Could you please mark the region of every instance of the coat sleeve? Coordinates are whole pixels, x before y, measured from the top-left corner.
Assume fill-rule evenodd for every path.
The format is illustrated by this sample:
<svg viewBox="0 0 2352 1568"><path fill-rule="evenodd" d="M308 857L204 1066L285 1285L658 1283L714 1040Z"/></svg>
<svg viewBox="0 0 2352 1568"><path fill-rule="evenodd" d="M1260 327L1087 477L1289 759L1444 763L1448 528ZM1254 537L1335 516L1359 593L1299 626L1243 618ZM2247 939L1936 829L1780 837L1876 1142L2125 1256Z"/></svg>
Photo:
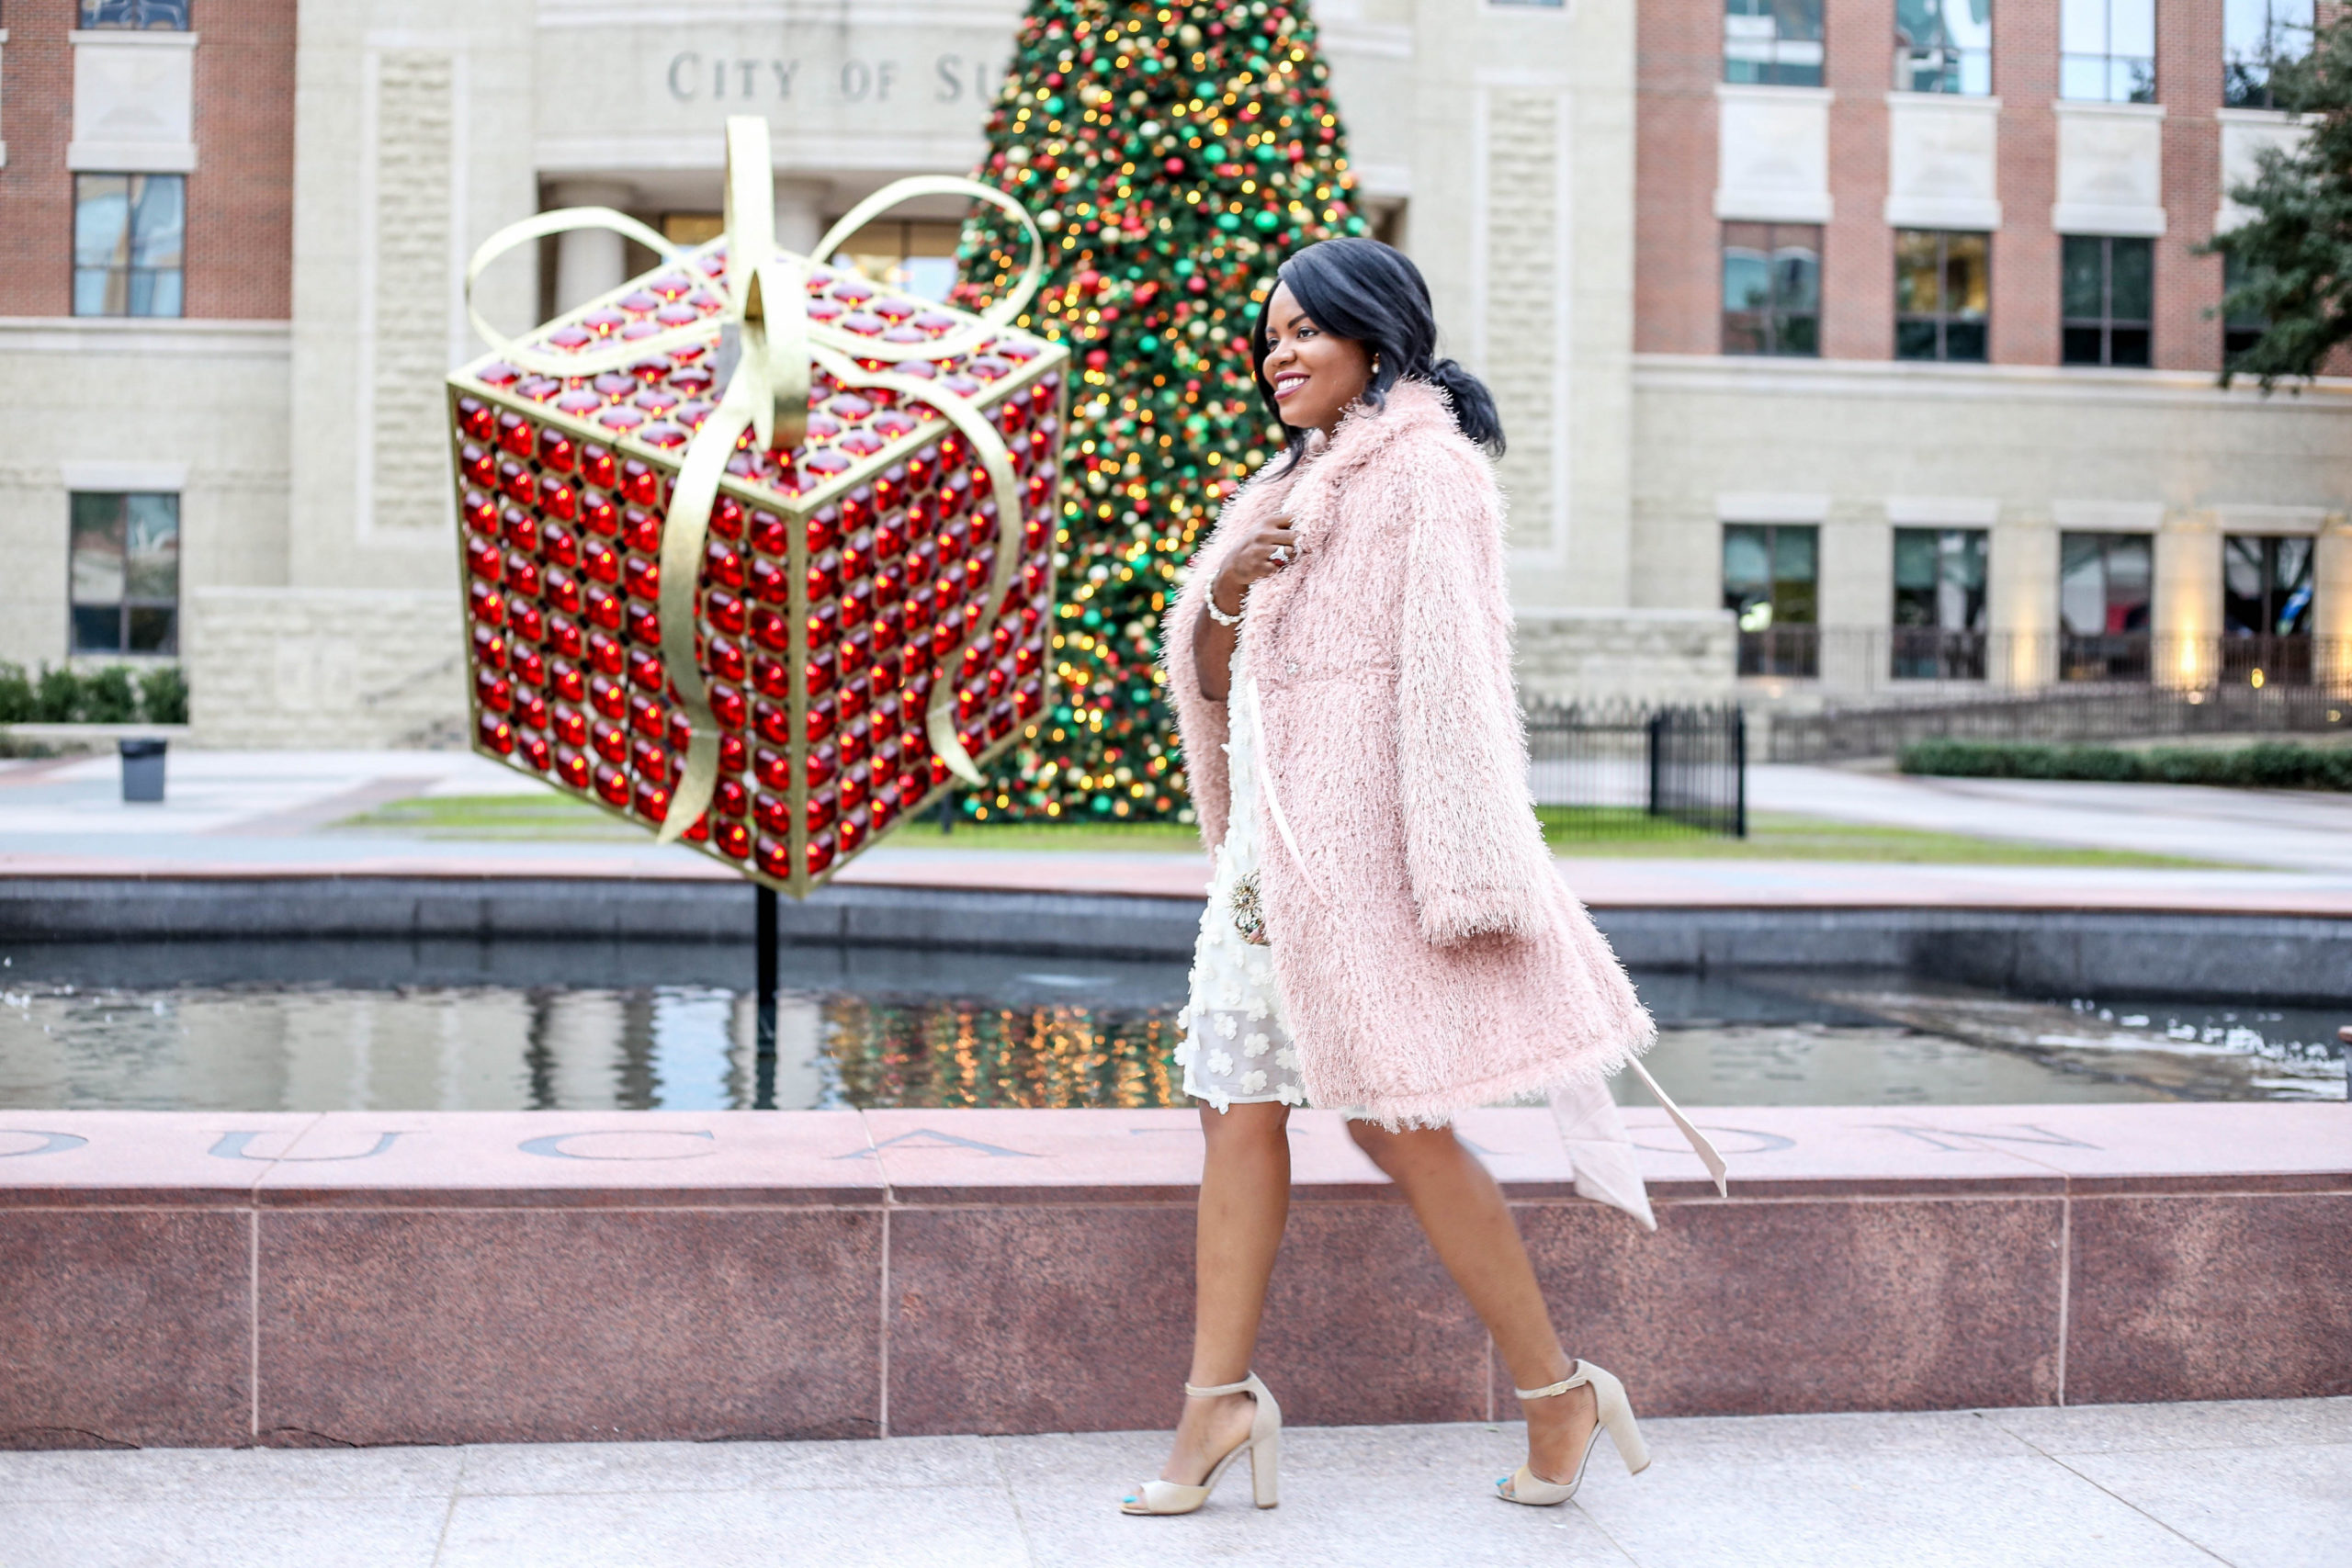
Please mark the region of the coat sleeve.
<svg viewBox="0 0 2352 1568"><path fill-rule="evenodd" d="M1502 563L1503 502L1486 461L1465 444L1449 440L1442 449L1409 459L1407 563L1400 626L1397 721L1408 869L1422 936L1431 943L1450 943L1486 934L1532 937L1547 922L1554 874L1529 794L1525 736L1511 676L1511 624Z"/></svg>
<svg viewBox="0 0 2352 1568"><path fill-rule="evenodd" d="M1229 800L1225 746L1228 738L1227 704L1208 698L1202 690L1194 665L1194 638L1211 578L1233 534L1227 522L1242 509L1242 499L1238 496L1227 506L1226 516L1196 550L1181 589L1164 613L1161 624L1161 669L1166 689L1170 694L1178 725L1186 784L1204 841L1213 852L1225 836Z"/></svg>

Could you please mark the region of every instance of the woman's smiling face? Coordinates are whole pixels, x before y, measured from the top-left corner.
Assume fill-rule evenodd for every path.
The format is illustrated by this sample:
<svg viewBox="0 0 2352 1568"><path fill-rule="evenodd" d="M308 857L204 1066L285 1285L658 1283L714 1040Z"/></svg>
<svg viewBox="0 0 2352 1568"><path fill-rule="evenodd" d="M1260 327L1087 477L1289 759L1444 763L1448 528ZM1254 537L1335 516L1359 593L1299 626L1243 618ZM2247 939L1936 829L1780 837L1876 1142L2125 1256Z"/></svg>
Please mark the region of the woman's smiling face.
<svg viewBox="0 0 2352 1568"><path fill-rule="evenodd" d="M1284 284L1278 286L1266 310L1267 350L1259 370L1272 389L1283 423L1295 429L1319 429L1329 433L1347 408L1363 394L1370 381L1370 357L1361 342L1328 334L1313 321Z"/></svg>

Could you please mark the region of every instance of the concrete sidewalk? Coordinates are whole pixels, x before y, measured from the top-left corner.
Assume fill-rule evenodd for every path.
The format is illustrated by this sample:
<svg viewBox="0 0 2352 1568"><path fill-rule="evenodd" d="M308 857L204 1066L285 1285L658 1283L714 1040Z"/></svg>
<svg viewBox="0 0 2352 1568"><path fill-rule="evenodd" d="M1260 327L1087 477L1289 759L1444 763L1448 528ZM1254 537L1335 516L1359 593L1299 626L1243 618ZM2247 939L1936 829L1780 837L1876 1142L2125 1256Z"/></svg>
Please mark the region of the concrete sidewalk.
<svg viewBox="0 0 2352 1568"><path fill-rule="evenodd" d="M1159 1433L759 1444L0 1453L0 1555L15 1568L699 1568L803 1563L845 1568L1182 1565L1251 1560L1277 1568L1595 1564L1622 1568L1907 1568L1927 1563L2008 1568L2154 1568L2222 1562L2251 1568L2335 1568L2352 1554L2352 1398L2231 1404L1674 1420L1645 1422L1654 1468L1630 1479L1604 1442L1578 1502L1555 1510L1510 1507L1486 1494L1523 1451L1515 1425L1294 1429L1285 1435L1283 1506L1262 1515L1248 1506L1248 1477L1237 1474L1200 1515L1167 1519L1121 1517L1115 1499L1155 1469L1165 1441Z"/></svg>
<svg viewBox="0 0 2352 1568"><path fill-rule="evenodd" d="M0 857L107 853L185 862L209 854L237 859L304 862L322 855L448 855L450 842L320 830L391 801L420 795L543 795L546 785L471 753L450 751L248 752L187 750L171 755L168 800L161 805L125 806L119 798L119 762L111 756L0 762ZM1918 777L1791 764L1754 764L1749 773L1750 810L2052 845L2144 852L2294 872L2352 874L2352 796L2306 792L2239 791L2193 786ZM624 859L643 874L700 860L685 849L658 850L645 844L597 842L589 852L608 863ZM583 844L501 842L498 852L518 860L581 854Z"/></svg>
<svg viewBox="0 0 2352 1568"><path fill-rule="evenodd" d="M1596 908L1658 908L2086 909L2335 916L2352 912L2352 798L2173 788L1907 779L1766 764L1753 770L1754 808L2048 842L2150 851L2244 863L2245 869L1561 857L1561 871L1576 895ZM326 829L374 807L410 796L544 794L546 785L466 752L192 752L173 755L169 797L164 805L122 805L113 757L0 763L0 879L320 877L635 881L734 885L735 873L695 851L639 837L590 840L457 840ZM838 879L846 886L1198 899L1208 877L1205 858L1189 845L1165 841L1131 850L994 849L883 844L864 853Z"/></svg>
<svg viewBox="0 0 2352 1568"><path fill-rule="evenodd" d="M2142 852L2308 873L2352 873L2352 795L2312 792L2233 790L2201 786L1913 776L1792 764L1758 764L1749 771L1749 809L2043 844Z"/></svg>

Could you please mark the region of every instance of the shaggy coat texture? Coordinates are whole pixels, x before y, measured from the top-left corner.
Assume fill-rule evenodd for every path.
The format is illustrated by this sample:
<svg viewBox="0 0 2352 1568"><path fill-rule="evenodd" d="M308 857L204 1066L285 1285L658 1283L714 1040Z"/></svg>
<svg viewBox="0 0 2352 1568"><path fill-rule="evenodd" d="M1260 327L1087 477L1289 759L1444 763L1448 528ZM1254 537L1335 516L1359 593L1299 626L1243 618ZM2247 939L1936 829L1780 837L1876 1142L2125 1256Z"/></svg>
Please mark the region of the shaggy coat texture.
<svg viewBox="0 0 2352 1568"><path fill-rule="evenodd" d="M1522 728L1510 674L1510 623L1502 563L1503 502L1484 453L1460 434L1442 392L1409 380L1391 390L1385 408L1352 410L1320 453L1289 474L1263 470L1228 502L1165 623L1164 659L1178 713L1191 795L1209 846L1222 842L1228 807L1226 705L1204 696L1193 667L1193 637L1207 591L1229 551L1273 514L1289 513L1303 540L1297 559L1251 588L1243 635L1262 702L1261 892L1275 966L1311 1102L1361 1110L1390 1126L1429 1122L1520 1093L1595 1082L1650 1043L1655 1029L1605 940L1558 877L1532 808Z"/></svg>

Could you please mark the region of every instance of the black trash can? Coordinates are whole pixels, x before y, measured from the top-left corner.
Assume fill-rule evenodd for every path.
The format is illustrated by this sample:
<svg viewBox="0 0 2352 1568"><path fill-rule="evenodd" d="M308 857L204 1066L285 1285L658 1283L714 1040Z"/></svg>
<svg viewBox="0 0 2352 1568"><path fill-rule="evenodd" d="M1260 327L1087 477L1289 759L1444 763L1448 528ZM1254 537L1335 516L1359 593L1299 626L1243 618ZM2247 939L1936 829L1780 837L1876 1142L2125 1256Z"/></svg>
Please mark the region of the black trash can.
<svg viewBox="0 0 2352 1568"><path fill-rule="evenodd" d="M154 739L126 739L118 742L121 763L121 791L124 803L162 803L165 796L166 740Z"/></svg>

